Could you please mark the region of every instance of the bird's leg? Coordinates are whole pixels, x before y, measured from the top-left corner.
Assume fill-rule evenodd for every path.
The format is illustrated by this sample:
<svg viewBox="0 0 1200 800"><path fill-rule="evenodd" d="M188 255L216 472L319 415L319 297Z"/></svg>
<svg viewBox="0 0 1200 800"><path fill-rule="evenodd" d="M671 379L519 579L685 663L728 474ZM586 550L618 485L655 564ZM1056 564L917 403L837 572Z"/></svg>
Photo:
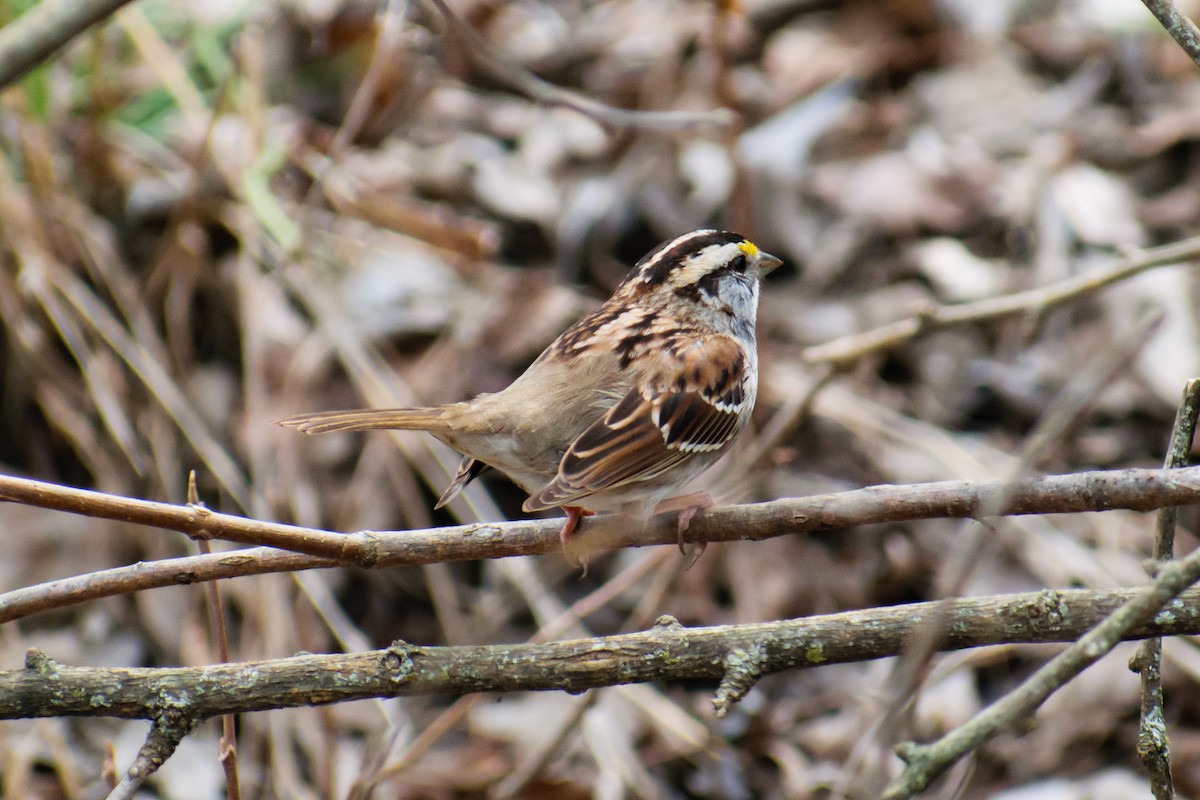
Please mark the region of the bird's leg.
<svg viewBox="0 0 1200 800"><path fill-rule="evenodd" d="M684 537L692 519L700 512L716 505L714 499L706 492L701 491L690 494L664 500L657 505L654 513L678 512L677 525L677 540L680 552L686 555ZM697 542L695 551L688 565L689 569L707 548L707 542Z"/></svg>
<svg viewBox="0 0 1200 800"><path fill-rule="evenodd" d="M583 517L595 516L595 512L585 508L576 506L563 506L562 510L566 513L567 517L560 534L560 539L565 549L569 538L578 528Z"/></svg>

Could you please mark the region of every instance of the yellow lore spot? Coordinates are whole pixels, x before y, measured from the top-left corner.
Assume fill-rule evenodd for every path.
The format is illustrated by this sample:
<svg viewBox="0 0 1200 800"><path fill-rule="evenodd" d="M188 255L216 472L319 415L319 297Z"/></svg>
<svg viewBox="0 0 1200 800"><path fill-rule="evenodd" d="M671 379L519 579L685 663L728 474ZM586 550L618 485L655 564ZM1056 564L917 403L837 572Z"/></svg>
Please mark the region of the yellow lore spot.
<svg viewBox="0 0 1200 800"><path fill-rule="evenodd" d="M748 240L744 240L737 244L739 250L740 250L748 256L752 258L758 255L760 251L756 245Z"/></svg>

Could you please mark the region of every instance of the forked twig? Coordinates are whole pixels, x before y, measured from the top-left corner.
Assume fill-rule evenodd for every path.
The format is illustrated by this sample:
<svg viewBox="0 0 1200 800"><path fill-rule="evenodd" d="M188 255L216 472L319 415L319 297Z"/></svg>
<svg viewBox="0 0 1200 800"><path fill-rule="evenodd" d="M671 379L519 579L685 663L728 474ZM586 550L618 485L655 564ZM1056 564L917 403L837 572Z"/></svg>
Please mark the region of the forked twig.
<svg viewBox="0 0 1200 800"><path fill-rule="evenodd" d="M1141 692L1139 733L1137 751L1151 778L1151 788L1156 800L1170 800L1174 795L1164 711L1161 678L1162 643L1160 637L1151 637L1144 642L1131 661L1130 668L1140 674ZM1186 385L1173 427L1164 466L1167 470L1186 466L1200 413L1200 379L1193 379ZM1156 533L1152 557L1157 565L1172 560L1174 553L1174 540L1178 517L1178 508L1163 508L1156 515Z"/></svg>
<svg viewBox="0 0 1200 800"><path fill-rule="evenodd" d="M1019 457L1005 471L1003 482L1011 485L1035 468L1076 425L1083 412L1114 379L1123 373L1163 320L1160 311L1142 318L1117 346L1107 342L1095 349L1089 361L1054 398L1026 440ZM938 649L938 642L945 632L945 621L941 614L931 614L922 629L914 636L906 653L898 661L891 677L892 692L876 730L880 753L890 753L905 735L905 713L912 713L915 698L927 676L929 666ZM938 577L935 596L947 601L960 593L977 565L987 541L994 539L995 527L989 522L1008 501L1002 493L991 497L988 505L981 506L975 523L966 525L956 540ZM884 782L877 777L878 784L866 788L867 793L878 793Z"/></svg>
<svg viewBox="0 0 1200 800"><path fill-rule="evenodd" d="M890 783L883 796L887 800L913 797L965 755L1035 712L1051 694L1105 655L1132 630L1157 618L1158 612L1200 578L1200 549L1181 560L1164 562L1150 585L1141 590L1039 670L1020 686L932 744L906 743L896 750L907 764L900 776ZM1190 394L1185 399L1179 415L1195 415L1195 407ZM1184 424L1179 425L1171 447L1174 452L1182 441ZM1160 535L1155 553L1168 544L1167 537ZM1177 599L1170 611L1176 614L1181 604ZM1164 777L1159 764L1156 779ZM1195 391L1192 381L1188 391ZM1177 473L1184 470L1164 470Z"/></svg>

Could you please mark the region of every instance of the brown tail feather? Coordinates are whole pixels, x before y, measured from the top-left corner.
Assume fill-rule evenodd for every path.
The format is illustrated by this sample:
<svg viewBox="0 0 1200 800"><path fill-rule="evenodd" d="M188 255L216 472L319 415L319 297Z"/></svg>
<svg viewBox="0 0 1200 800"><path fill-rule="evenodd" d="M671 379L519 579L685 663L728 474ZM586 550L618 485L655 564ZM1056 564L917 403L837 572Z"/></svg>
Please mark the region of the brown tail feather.
<svg viewBox="0 0 1200 800"><path fill-rule="evenodd" d="M382 429L400 429L434 431L446 430L450 427L444 418L443 408L397 408L393 409L365 409L304 414L274 421L279 425L290 427L307 434Z"/></svg>

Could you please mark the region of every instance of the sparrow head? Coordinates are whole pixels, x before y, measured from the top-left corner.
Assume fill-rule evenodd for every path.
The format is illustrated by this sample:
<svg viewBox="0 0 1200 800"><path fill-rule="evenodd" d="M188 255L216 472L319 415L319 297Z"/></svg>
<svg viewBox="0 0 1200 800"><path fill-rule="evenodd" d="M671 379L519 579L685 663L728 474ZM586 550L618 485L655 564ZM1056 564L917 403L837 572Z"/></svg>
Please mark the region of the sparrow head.
<svg viewBox="0 0 1200 800"><path fill-rule="evenodd" d="M697 230L660 244L639 262L621 289L636 294L659 294L663 303L694 303L705 313L736 323L738 327L755 325L760 279L781 264L781 260L761 250L743 235L727 231Z"/></svg>

